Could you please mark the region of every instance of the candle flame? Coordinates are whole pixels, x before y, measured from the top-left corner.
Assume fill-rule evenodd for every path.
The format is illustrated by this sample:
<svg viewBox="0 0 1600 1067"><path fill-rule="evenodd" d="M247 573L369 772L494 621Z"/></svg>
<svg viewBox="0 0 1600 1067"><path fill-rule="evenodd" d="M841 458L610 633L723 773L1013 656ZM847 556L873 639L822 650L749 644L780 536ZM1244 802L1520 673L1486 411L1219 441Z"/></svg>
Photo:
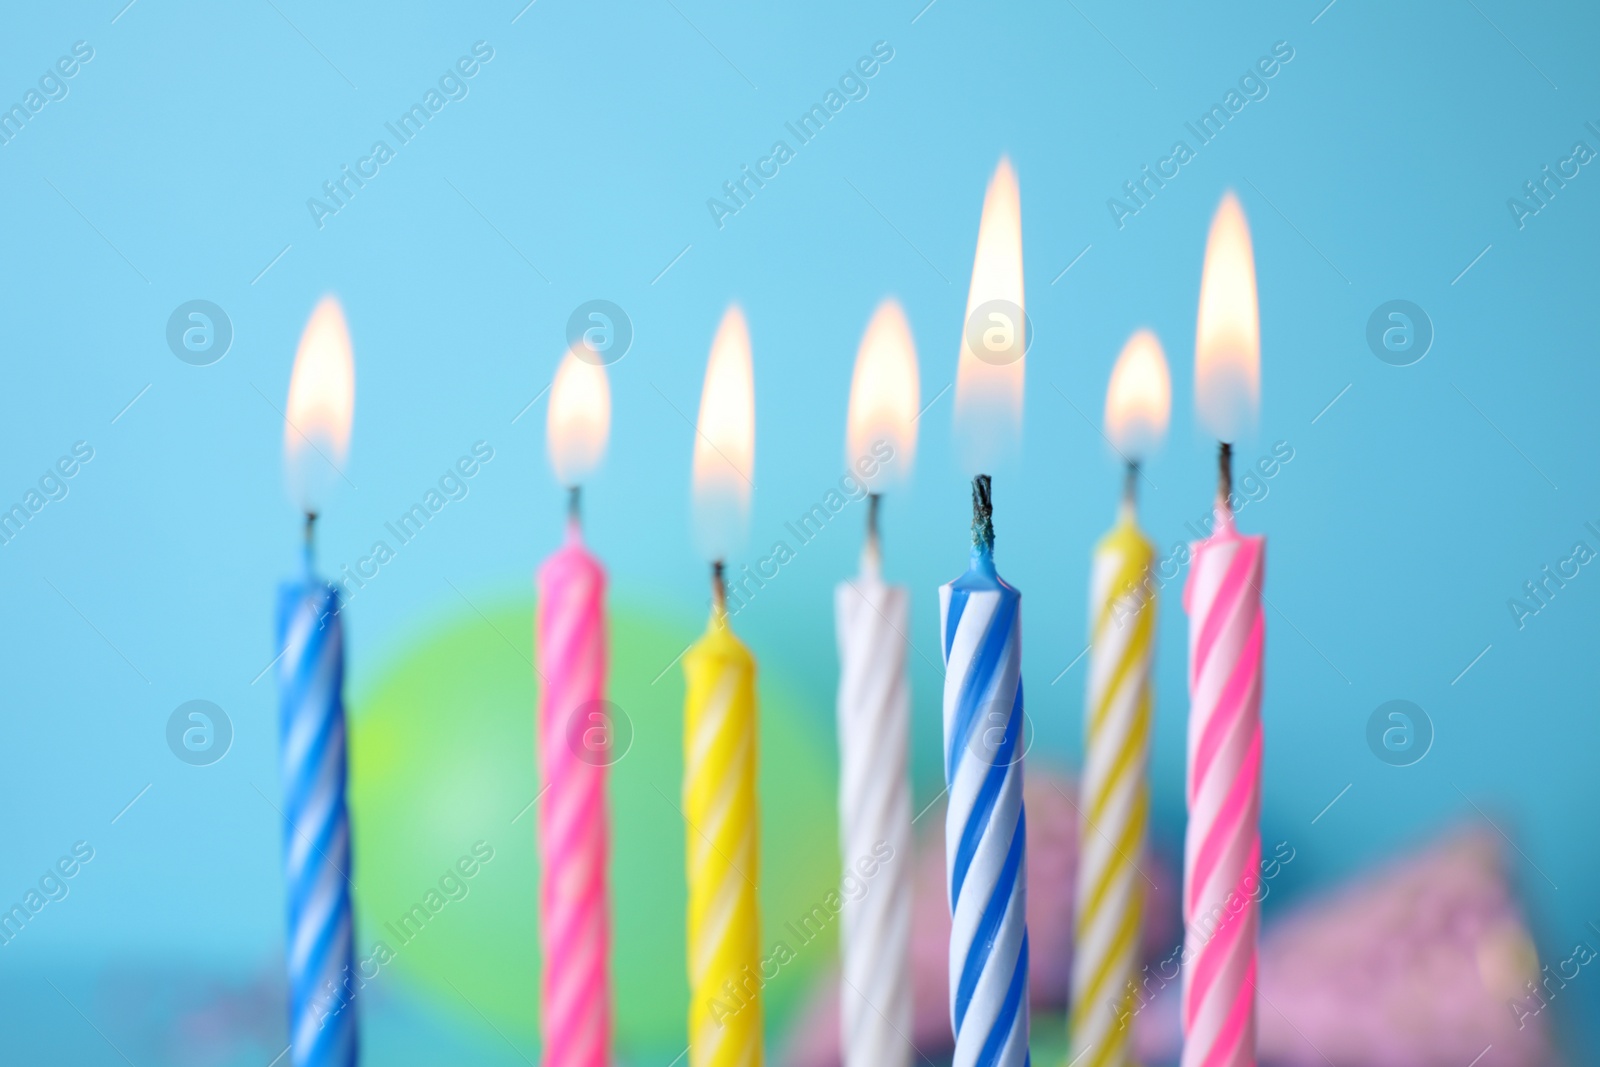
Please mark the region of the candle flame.
<svg viewBox="0 0 1600 1067"><path fill-rule="evenodd" d="M557 480L568 487L578 485L597 469L606 452L610 425L611 405L608 379L604 367L570 349L561 360L551 386L547 425L547 447Z"/></svg>
<svg viewBox="0 0 1600 1067"><path fill-rule="evenodd" d="M1230 442L1253 427L1259 406L1260 342L1257 287L1252 245L1248 224L1237 197L1231 191L1224 196L1210 228L1201 283L1196 340L1196 403L1203 424L1217 439Z"/></svg>
<svg viewBox="0 0 1600 1067"><path fill-rule="evenodd" d="M986 473L1019 451L1021 433L1025 355L1030 338L1024 303L1020 195L1017 178L1008 159L1002 158L987 188L980 223L955 385L955 418L958 452L968 473Z"/></svg>
<svg viewBox="0 0 1600 1067"><path fill-rule="evenodd" d="M914 462L917 439L916 419L920 402L919 373L914 343L905 314L897 301L890 299L881 302L863 335L854 367L847 419L847 465L873 493L908 479ZM872 476L862 474L863 469L874 469ZM889 460L882 455L886 447Z"/></svg>
<svg viewBox="0 0 1600 1067"><path fill-rule="evenodd" d="M1129 461L1141 459L1159 445L1167 429L1171 403L1171 387L1168 367L1159 339L1150 329L1140 329L1129 338L1114 365L1107 391L1105 411L1105 426L1114 447Z"/></svg>
<svg viewBox="0 0 1600 1067"><path fill-rule="evenodd" d="M352 350L345 318L338 300L329 294L317 304L303 332L293 366L285 414L284 440L285 466L291 494L305 512L314 513L334 481L343 477L353 415L355 380Z"/></svg>
<svg viewBox="0 0 1600 1067"><path fill-rule="evenodd" d="M703 386L693 456L693 496L697 544L710 560L725 559L730 549L743 540L753 482L754 440L754 394L751 346L745 317L737 305L731 305L724 315L713 342Z"/></svg>

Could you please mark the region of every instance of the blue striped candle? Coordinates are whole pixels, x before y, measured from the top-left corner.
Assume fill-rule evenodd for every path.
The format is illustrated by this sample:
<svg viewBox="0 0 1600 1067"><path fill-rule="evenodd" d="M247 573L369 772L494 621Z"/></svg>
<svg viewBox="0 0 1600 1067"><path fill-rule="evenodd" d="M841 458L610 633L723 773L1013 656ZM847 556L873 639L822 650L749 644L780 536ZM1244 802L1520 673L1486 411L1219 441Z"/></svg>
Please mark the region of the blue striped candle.
<svg viewBox="0 0 1600 1067"><path fill-rule="evenodd" d="M284 797L290 1003L290 1043L293 1067L350 1067L357 1062L357 1030L353 994L353 922L350 889L350 836L346 802L346 730L342 698L343 638L339 596L335 588L314 574L311 546L311 520L308 516L304 577L280 586L277 626L281 761Z"/></svg>
<svg viewBox="0 0 1600 1067"><path fill-rule="evenodd" d="M968 572L941 588L942 644L946 668L943 703L948 801L945 841L949 897L953 920L949 957L951 1011L955 1043L954 1067L1017 1067L1029 1064L1028 943L1026 924L1026 866L1022 768L1024 708L1020 668L1020 593L997 576L994 564L989 477L981 474L973 482L973 546Z"/></svg>

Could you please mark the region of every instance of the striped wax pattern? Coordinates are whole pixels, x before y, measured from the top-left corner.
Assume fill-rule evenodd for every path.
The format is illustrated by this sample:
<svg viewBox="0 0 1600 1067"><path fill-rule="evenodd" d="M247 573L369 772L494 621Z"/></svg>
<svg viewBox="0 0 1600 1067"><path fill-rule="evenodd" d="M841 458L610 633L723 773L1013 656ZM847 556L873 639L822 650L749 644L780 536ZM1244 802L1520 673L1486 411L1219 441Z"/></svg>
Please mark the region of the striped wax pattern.
<svg viewBox="0 0 1600 1067"><path fill-rule="evenodd" d="M610 1060L609 928L608 924L606 782L613 725L603 700L607 664L603 608L605 576L597 561L584 549L574 530L567 544L540 568L537 645L542 686L538 720L542 794L538 816L541 860L542 1022L544 1067L608 1067Z"/></svg>
<svg viewBox="0 0 1600 1067"><path fill-rule="evenodd" d="M1025 916L1025 819L1022 783L1023 694L1020 673L1020 594L996 576L990 553L975 548L969 573L941 588L942 642L946 671L943 702L948 802L945 840L949 897L953 918L950 951L950 990L955 1049L953 1067L1024 1067L1029 1064L1028 943Z"/></svg>
<svg viewBox="0 0 1600 1067"><path fill-rule="evenodd" d="M842 855L847 874L862 860L873 864L886 844L893 859L878 869L864 896L843 905L841 942L842 965L841 1020L845 1067L909 1067L912 1060L912 990L909 962L911 916L910 851L911 827L909 760L910 693L907 666L908 597L905 589L888 585L870 573L836 587L836 615L841 667L837 707L841 763L840 802Z"/></svg>
<svg viewBox="0 0 1600 1067"><path fill-rule="evenodd" d="M1225 514L1214 537L1194 545L1192 570L1185 592L1185 607L1190 616L1190 714L1188 734L1188 821L1185 846L1185 962L1182 1015L1185 1039L1181 1067L1253 1067L1255 1060L1258 902L1254 899L1260 859L1259 815L1262 732L1260 715L1263 638L1260 591L1264 568L1265 538L1239 536Z"/></svg>
<svg viewBox="0 0 1600 1067"><path fill-rule="evenodd" d="M1151 721L1150 667L1155 619L1154 591L1143 587L1154 553L1126 511L1118 526L1099 543L1094 554L1090 601L1092 634L1086 712L1086 754L1081 796L1080 854L1077 881L1069 1061L1079 1067L1128 1067L1132 1062L1132 984L1137 976L1144 883L1137 866L1144 848L1149 799L1147 760Z"/></svg>
<svg viewBox="0 0 1600 1067"><path fill-rule="evenodd" d="M759 920L756 893L758 881L757 735L754 659L729 630L720 611L703 637L683 656L687 683L685 726L684 811L687 823L688 947L690 990L688 1063L692 1067L758 1067L762 1062L762 1010L760 992Z"/></svg>
<svg viewBox="0 0 1600 1067"><path fill-rule="evenodd" d="M350 837L346 803L346 733L342 700L343 638L339 596L331 586L309 576L304 583L289 583L281 589L277 625L281 766L285 803L285 854L289 927L288 950L291 1061L294 1067L350 1067L357 1062L358 1040L355 1007L345 983L353 983L353 923L350 890Z"/></svg>

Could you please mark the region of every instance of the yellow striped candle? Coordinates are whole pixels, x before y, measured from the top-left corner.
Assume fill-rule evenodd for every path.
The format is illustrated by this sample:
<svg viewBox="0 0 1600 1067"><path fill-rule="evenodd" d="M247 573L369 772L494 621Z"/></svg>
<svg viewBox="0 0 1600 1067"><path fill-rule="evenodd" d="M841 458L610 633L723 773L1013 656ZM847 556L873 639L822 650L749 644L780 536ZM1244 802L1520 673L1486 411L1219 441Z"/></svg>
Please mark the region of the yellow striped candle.
<svg viewBox="0 0 1600 1067"><path fill-rule="evenodd" d="M706 633L683 656L686 679L683 803L686 826L688 901L687 934L690 989L688 1067L759 1067L763 1060L758 898L757 708L754 657L729 629L722 562L746 521L754 454L754 395L749 339L743 315L733 306L727 310L714 341L703 388L694 451L694 508L698 546L712 561L712 614Z"/></svg>
<svg viewBox="0 0 1600 1067"><path fill-rule="evenodd" d="M1085 722L1086 750L1080 802L1080 848L1077 874L1069 1061L1077 1067L1131 1067L1132 1027L1144 902L1143 877L1138 868L1145 844L1149 799L1147 763L1152 713L1150 678L1156 617L1155 586L1151 573L1155 551L1138 527L1133 493L1139 476L1135 455L1161 435L1170 406L1170 383L1158 340L1146 330L1129 340L1113 371L1107 402L1108 434L1128 462L1126 490L1118 521L1095 547L1090 595L1091 632Z"/></svg>
<svg viewBox="0 0 1600 1067"><path fill-rule="evenodd" d="M706 633L683 657L686 677L684 811L688 823L687 838L689 978L691 986L689 1054L690 1067L753 1067L761 1062L762 1021L756 883L758 878L757 715L754 657L728 628L718 572L719 597Z"/></svg>

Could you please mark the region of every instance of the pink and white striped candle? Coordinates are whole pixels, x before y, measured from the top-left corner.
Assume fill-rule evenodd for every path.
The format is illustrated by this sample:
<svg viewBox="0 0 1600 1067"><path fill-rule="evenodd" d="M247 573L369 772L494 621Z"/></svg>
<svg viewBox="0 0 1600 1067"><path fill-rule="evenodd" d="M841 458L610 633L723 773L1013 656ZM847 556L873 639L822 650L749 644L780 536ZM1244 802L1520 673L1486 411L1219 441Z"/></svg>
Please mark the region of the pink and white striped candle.
<svg viewBox="0 0 1600 1067"><path fill-rule="evenodd" d="M542 870L541 905L544 1064L548 1067L605 1067L609 1064L610 1002L608 983L609 930L607 872L606 764L613 724L604 700L606 663L603 568L583 545L574 520L566 544L540 567L538 627L539 668L545 679L539 707L539 754L543 793L539 813Z"/></svg>
<svg viewBox="0 0 1600 1067"><path fill-rule="evenodd" d="M538 747L540 774L539 841L541 866L542 1026L544 1067L610 1067L611 1001L609 978L608 824L606 798L607 766L617 758L615 708L605 700L607 661L604 569L583 544L579 523L577 478L599 461L609 421L609 395L602 367L568 352L552 386L549 437L556 474L571 487L566 544L545 561L538 572L537 669L542 681L538 711Z"/></svg>
<svg viewBox="0 0 1600 1067"><path fill-rule="evenodd" d="M1232 505L1231 442L1252 427L1259 401L1260 337L1253 249L1240 201L1229 192L1214 216L1208 239L1201 284L1196 339L1196 400L1201 422L1221 441L1215 527L1210 537L1192 546L1192 566L1183 601L1189 616L1188 820L1185 840L1183 1032L1182 1067L1253 1067L1256 1061L1256 985L1263 736L1261 713L1264 626L1261 610L1265 539L1236 532Z"/></svg>
<svg viewBox="0 0 1600 1067"><path fill-rule="evenodd" d="M1188 765L1188 819L1185 847L1185 975L1182 1012L1185 1041L1181 1067L1249 1067L1256 1062L1256 977L1260 848L1259 821L1263 733L1261 719L1263 627L1260 591L1264 573L1265 538L1238 534L1226 505L1221 503L1214 536L1193 545L1193 563L1183 602L1190 618Z"/></svg>

